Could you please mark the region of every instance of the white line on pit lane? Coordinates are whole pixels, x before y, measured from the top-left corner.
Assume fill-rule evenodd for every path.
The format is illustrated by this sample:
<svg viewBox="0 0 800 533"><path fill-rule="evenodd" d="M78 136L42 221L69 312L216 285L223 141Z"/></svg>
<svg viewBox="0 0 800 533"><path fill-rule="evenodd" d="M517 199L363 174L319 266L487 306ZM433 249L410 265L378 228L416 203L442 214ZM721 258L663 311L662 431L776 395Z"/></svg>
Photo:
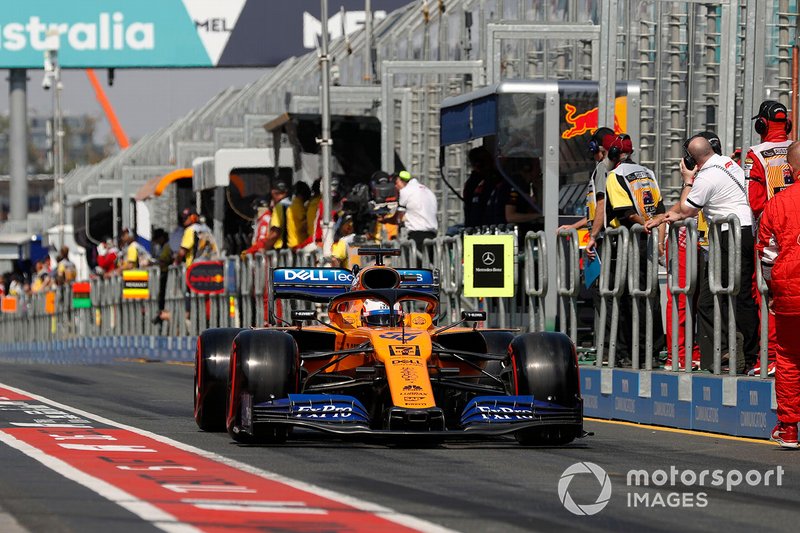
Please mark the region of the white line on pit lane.
<svg viewBox="0 0 800 533"><path fill-rule="evenodd" d="M396 511L390 508L331 490L290 478L249 465L154 433L117 422L8 385L0 383L0 387L74 413L104 424L127 430L177 448L258 476L285 484L293 488L314 494L370 513L403 526L431 533L456 533L454 530L408 515ZM164 526L173 525L153 522L160 528L173 533L194 532L196 529L180 524L190 528L181 530L171 529L167 530ZM168 516L172 522L175 518L153 507L158 512ZM129 499L136 499L132 496L124 493ZM91 478L100 483L106 483L101 480ZM81 472L77 471L81 475L91 477ZM73 468L65 463L66 468ZM36 452L43 453L34 448ZM58 460L45 455L48 458ZM150 505L140 501L144 505Z"/></svg>

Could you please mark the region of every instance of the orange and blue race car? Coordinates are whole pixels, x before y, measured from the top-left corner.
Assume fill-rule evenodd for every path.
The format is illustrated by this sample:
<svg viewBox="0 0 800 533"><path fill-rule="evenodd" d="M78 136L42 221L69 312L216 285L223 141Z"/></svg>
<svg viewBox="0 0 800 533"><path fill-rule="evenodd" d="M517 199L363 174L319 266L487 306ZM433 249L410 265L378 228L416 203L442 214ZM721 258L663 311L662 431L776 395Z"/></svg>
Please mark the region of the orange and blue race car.
<svg viewBox="0 0 800 533"><path fill-rule="evenodd" d="M351 270L336 268L275 268L269 273L269 321L283 324L254 329L220 328L206 330L198 338L195 366L194 415L199 428L208 431L227 431L235 441L245 443L279 443L300 433L292 430L302 428L341 435L440 440L513 435L521 444L562 445L584 435L576 349L567 335L549 332L517 334L514 330L477 328L487 318L484 312L462 312L461 321L439 326L438 272L430 270L385 267L383 257L397 254L397 250L361 248L360 255L376 256L375 265ZM280 304L312 307L290 311L291 324L278 318L275 311ZM318 305L327 303L327 321L318 319Z"/></svg>

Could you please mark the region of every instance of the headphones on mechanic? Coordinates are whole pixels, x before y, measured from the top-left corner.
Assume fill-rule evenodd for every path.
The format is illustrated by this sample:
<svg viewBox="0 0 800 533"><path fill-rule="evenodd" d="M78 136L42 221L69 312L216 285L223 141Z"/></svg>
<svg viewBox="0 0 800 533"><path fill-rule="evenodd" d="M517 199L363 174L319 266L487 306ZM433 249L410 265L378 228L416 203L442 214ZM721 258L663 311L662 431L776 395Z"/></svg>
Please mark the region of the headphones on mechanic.
<svg viewBox="0 0 800 533"><path fill-rule="evenodd" d="M628 153L632 153L632 142L630 136L624 133L621 133L613 140L611 145L608 150L608 158L613 161L618 161L623 152ZM625 150L625 142L626 140L629 146Z"/></svg>
<svg viewBox="0 0 800 533"><path fill-rule="evenodd" d="M588 152L593 155L598 153L603 147L603 139L606 135L615 133L610 128L602 127L599 128L592 134L588 143Z"/></svg>
<svg viewBox="0 0 800 533"><path fill-rule="evenodd" d="M683 145L684 152L685 154L683 158L684 164L688 170L693 170L697 164L695 158L688 152L688 147L692 140L702 137L708 140L714 152L718 155L722 154L721 142L718 136L714 132L708 131L703 131L692 136L685 141Z"/></svg>
<svg viewBox="0 0 800 533"><path fill-rule="evenodd" d="M766 101L762 103L758 115L752 118L755 119L754 130L760 135L766 134L768 127L768 121L781 122L785 122L784 130L787 135L792 132L793 123L788 117L788 113L785 106L781 103L777 101ZM776 115L782 112L785 118L783 120L776 118L770 118L770 115Z"/></svg>

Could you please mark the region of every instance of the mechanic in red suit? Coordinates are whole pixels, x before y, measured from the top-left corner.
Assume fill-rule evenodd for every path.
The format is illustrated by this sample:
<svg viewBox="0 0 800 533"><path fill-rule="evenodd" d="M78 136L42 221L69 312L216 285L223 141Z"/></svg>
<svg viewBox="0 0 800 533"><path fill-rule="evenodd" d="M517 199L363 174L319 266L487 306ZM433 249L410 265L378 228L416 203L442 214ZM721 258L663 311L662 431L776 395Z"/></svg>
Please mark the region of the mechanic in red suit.
<svg viewBox="0 0 800 533"><path fill-rule="evenodd" d="M254 230L251 246L242 252L242 258L248 254L254 254L266 248L267 238L269 234L272 210L271 212L269 201L265 199L261 199L255 203L257 214L257 219Z"/></svg>
<svg viewBox="0 0 800 533"><path fill-rule="evenodd" d="M748 185L748 196L756 224L769 200L778 192L786 188L794 182L794 177L790 171L786 156L787 150L792 141L787 138L793 127L786 107L778 101L766 100L761 105L755 118L754 129L760 135L761 143L751 147L746 156L744 168ZM775 348L775 328L774 319L771 314L768 319L769 323L769 373L774 374ZM752 291L760 312L760 294L753 279ZM751 373L757 375L760 371L760 361Z"/></svg>
<svg viewBox="0 0 800 533"><path fill-rule="evenodd" d="M776 337L776 363L775 384L778 422L770 437L784 448L798 448L798 423L800 419L800 285L797 281L800 275L800 187L792 187L777 195L767 203L762 215L755 250L770 289L771 302L770 311L774 317ZM792 176L796 179L800 176L800 142L794 142L788 149L788 160Z"/></svg>

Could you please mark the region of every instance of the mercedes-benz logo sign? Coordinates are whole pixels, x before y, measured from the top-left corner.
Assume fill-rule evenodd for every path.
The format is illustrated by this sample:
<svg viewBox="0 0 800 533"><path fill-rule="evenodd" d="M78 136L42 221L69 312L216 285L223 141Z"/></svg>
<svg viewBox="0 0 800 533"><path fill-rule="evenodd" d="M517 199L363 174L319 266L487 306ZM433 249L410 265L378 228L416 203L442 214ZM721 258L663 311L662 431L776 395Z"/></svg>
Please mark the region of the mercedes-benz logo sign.
<svg viewBox="0 0 800 533"><path fill-rule="evenodd" d="M602 467L590 462L583 462L570 465L562 474L558 486L558 493L561 502L567 510L576 515L585 516L590 516L598 513L604 509L610 500L612 489L610 478ZM601 488L595 503L580 505L574 502L568 490L575 474L593 474L596 479L599 483Z"/></svg>
<svg viewBox="0 0 800 533"><path fill-rule="evenodd" d="M490 252L484 252L482 255L482 260L483 264L487 266L491 266L495 261L495 257L494 253Z"/></svg>

